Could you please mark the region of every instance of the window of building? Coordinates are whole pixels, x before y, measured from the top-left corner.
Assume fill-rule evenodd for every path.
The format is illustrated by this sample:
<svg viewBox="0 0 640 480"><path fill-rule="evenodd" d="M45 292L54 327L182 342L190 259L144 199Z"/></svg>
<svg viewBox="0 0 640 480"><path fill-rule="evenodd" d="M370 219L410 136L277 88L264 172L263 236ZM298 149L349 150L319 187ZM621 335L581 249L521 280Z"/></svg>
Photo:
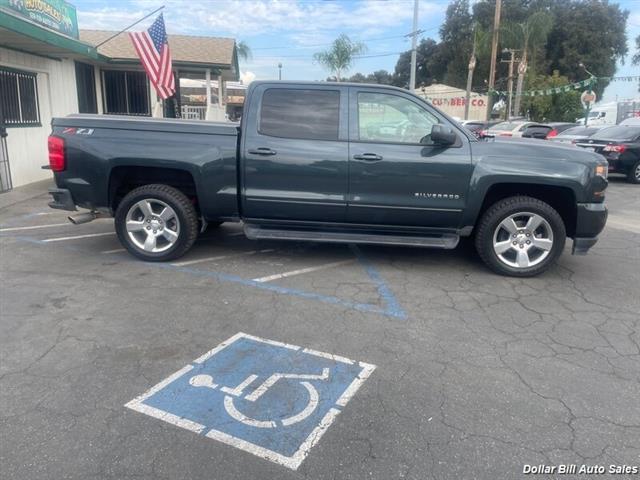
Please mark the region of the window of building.
<svg viewBox="0 0 640 480"><path fill-rule="evenodd" d="M79 113L98 113L97 106L95 80L94 67L91 65L79 62L75 62L75 66L77 90Z"/></svg>
<svg viewBox="0 0 640 480"><path fill-rule="evenodd" d="M113 71L103 71L104 112L108 114L132 115L151 116L149 86L145 72L125 71Z"/></svg>
<svg viewBox="0 0 640 480"><path fill-rule="evenodd" d="M0 68L0 106L6 127L23 126L40 126L40 118L37 85L37 75L33 73L10 69Z"/></svg>
<svg viewBox="0 0 640 480"><path fill-rule="evenodd" d="M264 93L262 99L259 130L261 134L279 137L318 140L338 140L340 91L330 90L308 89L281 89L267 89Z"/></svg>
<svg viewBox="0 0 640 480"><path fill-rule="evenodd" d="M412 101L398 95L362 92L358 94L358 117L359 141L403 143L412 144L430 144L430 136L433 125L439 123L436 117Z"/></svg>

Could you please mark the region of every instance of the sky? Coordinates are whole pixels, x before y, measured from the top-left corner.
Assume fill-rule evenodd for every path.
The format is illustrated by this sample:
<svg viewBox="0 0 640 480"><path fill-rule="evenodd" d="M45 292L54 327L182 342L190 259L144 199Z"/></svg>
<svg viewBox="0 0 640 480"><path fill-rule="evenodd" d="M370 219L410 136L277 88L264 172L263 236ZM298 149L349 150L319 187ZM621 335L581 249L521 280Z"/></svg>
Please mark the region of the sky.
<svg viewBox="0 0 640 480"><path fill-rule="evenodd" d="M410 49L411 41L405 36L412 31L413 0L82 0L70 0L77 7L79 28L119 30L162 5L168 33L230 37L246 42L252 50L252 58L239 64L245 78L274 79L278 77L278 64L282 63L282 78L293 80L323 80L330 74L313 61L313 53L326 49L334 39L345 32L351 39L364 42L367 46L367 52L356 61L349 74L360 72L366 74L382 69L393 72L399 53ZM617 0L620 5L631 12L627 27L629 54L624 64L619 65L616 75L640 75L640 67L631 65L630 60L635 51L635 39L640 33L640 0ZM438 29L443 22L448 0L420 0L418 29L423 30L422 37L438 38ZM613 82L604 93L603 101L635 97L639 96L637 82ZM152 16L132 29L141 31L154 21Z"/></svg>

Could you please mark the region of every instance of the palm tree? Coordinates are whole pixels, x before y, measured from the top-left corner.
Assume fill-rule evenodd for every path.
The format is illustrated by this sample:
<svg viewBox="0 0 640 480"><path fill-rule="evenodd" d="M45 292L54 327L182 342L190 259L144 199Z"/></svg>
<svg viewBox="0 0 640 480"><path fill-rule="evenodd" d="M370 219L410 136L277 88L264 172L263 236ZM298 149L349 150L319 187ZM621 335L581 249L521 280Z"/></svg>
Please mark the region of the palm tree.
<svg viewBox="0 0 640 480"><path fill-rule="evenodd" d="M549 13L542 11L538 11L527 18L525 22L506 25L503 29L503 37L505 44L509 44L513 48L521 49L521 61L518 67L518 75L514 113L519 115L521 96L527 65L528 54L544 43L553 25L553 18Z"/></svg>
<svg viewBox="0 0 640 480"><path fill-rule="evenodd" d="M246 42L242 41L241 41L236 44L236 49L238 57L244 60L245 61L250 60L252 57L252 53L250 48Z"/></svg>
<svg viewBox="0 0 640 480"><path fill-rule="evenodd" d="M332 44L328 50L314 54L314 60L322 65L335 75L337 81L341 81L341 74L349 69L352 65L356 56L360 55L366 51L366 45L360 42L354 42L345 34L341 34Z"/></svg>
<svg viewBox="0 0 640 480"><path fill-rule="evenodd" d="M473 79L473 75L477 60L478 55L483 56L487 53L490 37L489 33L481 29L480 25L476 22L473 26L473 39L472 50L469 63L468 76L467 81L464 120L468 119L471 90Z"/></svg>

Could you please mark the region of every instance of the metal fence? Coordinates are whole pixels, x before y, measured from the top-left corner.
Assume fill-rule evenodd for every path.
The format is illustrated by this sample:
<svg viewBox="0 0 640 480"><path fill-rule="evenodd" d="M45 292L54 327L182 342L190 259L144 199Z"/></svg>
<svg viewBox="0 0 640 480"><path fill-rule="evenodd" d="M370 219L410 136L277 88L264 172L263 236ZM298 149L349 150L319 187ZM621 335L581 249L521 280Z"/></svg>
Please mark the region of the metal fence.
<svg viewBox="0 0 640 480"><path fill-rule="evenodd" d="M191 120L205 120L207 107L205 106L181 105L181 118Z"/></svg>

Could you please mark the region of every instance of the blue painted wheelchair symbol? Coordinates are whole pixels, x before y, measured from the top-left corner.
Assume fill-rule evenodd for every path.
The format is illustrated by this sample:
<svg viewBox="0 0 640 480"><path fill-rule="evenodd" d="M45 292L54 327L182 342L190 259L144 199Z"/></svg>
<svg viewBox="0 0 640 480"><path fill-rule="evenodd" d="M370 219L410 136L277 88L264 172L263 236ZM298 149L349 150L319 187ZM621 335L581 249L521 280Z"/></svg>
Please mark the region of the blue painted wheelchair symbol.
<svg viewBox="0 0 640 480"><path fill-rule="evenodd" d="M144 394L128 403L127 407L247 451L293 469L297 468L311 449L373 370L375 366L342 357L239 333L158 384Z"/></svg>

